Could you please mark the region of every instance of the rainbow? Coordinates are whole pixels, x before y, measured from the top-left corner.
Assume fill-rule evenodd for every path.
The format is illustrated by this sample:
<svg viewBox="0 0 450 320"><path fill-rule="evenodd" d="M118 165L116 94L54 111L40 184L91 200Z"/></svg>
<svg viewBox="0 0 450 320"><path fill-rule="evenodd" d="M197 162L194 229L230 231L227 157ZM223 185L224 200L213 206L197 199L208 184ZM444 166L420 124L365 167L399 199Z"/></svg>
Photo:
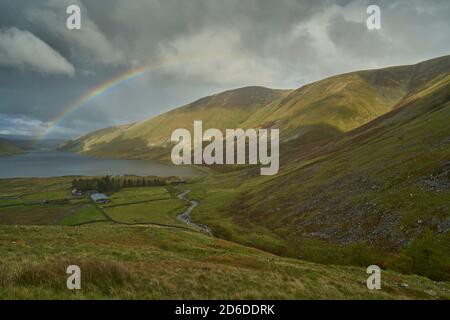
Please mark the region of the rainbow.
<svg viewBox="0 0 450 320"><path fill-rule="evenodd" d="M36 137L36 141L39 141L45 138L48 133L59 123L69 116L75 111L82 107L88 102L121 84L126 81L131 80L147 72L160 68L169 66L186 60L179 57L175 58L177 59L161 61L126 70L126 71L92 88L84 94L67 106L50 121L48 127Z"/></svg>

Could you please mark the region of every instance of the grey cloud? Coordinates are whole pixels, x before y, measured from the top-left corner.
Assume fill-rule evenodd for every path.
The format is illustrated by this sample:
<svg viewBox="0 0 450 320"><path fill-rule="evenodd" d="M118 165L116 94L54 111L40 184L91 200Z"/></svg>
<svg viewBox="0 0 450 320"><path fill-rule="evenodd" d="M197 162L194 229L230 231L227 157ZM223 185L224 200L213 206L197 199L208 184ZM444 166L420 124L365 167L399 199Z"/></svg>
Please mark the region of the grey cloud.
<svg viewBox="0 0 450 320"><path fill-rule="evenodd" d="M445 17L450 16L450 3L446 1L431 1L427 2L412 0L399 0L386 3L382 8L382 28L378 31L368 31L360 26L365 22L365 16L361 16L358 20L350 19L345 11L330 17L328 28L328 34L336 49L336 52L348 58L344 59L337 57L337 61L343 60L351 61L355 68L383 67L388 65L405 64L413 63L434 57L449 54L450 42L450 20ZM365 2L359 5L364 8ZM348 64L344 61L344 65Z"/></svg>
<svg viewBox="0 0 450 320"><path fill-rule="evenodd" d="M0 30L0 65L6 66L17 67L23 69L29 69L43 73L56 74L65 74L73 77L75 72L74 68L66 59L44 42L31 33L27 31L20 30L14 27Z"/></svg>
<svg viewBox="0 0 450 320"><path fill-rule="evenodd" d="M39 120L27 117L22 116L18 117L11 117L7 115L0 113L0 134L23 135L28 135L33 136L37 135L45 130L49 125Z"/></svg>
<svg viewBox="0 0 450 320"><path fill-rule="evenodd" d="M74 0L45 0L39 7L33 6L28 8L24 11L26 19L30 22L44 29L48 33L61 39L70 50L71 54L74 59L81 59L86 62L91 61L95 63L106 64L118 64L124 62L122 53L117 48L113 46L99 28L96 23L89 18L89 14L81 2ZM68 30L66 27L66 20L67 16L65 12L67 7L73 4L79 5L81 9L82 30L78 31Z"/></svg>

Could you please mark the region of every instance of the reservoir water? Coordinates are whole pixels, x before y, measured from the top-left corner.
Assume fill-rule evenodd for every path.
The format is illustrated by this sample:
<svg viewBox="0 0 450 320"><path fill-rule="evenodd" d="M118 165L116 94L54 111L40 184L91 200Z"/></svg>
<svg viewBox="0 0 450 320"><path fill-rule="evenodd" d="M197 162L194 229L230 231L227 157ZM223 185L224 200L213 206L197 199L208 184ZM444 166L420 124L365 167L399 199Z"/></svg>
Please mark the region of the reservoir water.
<svg viewBox="0 0 450 320"><path fill-rule="evenodd" d="M202 174L200 171L188 166L178 166L151 161L137 160L125 160L96 158L69 152L51 151L34 151L18 155L4 156L0 156L0 178L37 177L50 177L74 175L86 176L113 175L122 175L126 174L144 176L174 176L187 177L198 176Z"/></svg>

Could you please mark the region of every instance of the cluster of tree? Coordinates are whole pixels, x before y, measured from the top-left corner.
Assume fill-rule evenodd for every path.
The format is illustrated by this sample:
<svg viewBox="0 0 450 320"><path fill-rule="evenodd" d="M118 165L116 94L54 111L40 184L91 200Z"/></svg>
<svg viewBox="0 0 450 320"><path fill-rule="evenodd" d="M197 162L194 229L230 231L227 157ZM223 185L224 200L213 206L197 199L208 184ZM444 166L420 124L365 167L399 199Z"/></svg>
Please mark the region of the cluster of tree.
<svg viewBox="0 0 450 320"><path fill-rule="evenodd" d="M136 177L115 177L106 176L99 178L84 178L74 179L72 182L72 188L83 191L96 190L103 193L119 191L122 188L140 187L153 186L162 186L166 184L166 182L164 179L156 178L153 179Z"/></svg>

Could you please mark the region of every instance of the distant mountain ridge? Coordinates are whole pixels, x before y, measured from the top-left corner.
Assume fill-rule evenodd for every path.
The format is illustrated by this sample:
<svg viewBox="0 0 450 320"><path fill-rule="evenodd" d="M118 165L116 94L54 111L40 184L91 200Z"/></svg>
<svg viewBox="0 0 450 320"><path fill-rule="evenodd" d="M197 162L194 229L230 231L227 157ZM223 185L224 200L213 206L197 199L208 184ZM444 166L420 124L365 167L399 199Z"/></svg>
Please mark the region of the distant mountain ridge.
<svg viewBox="0 0 450 320"><path fill-rule="evenodd" d="M104 156L135 158L160 158L168 155L171 132L178 128L184 128L191 129L194 120L202 120L204 128L212 127L222 129L239 127L241 123L249 118L255 111L268 104L278 101L291 92L291 90L280 90L261 87L247 87L228 91L202 98L182 107L170 111L142 122L112 127L93 132L65 144L61 149Z"/></svg>
<svg viewBox="0 0 450 320"><path fill-rule="evenodd" d="M63 144L68 140L60 138L40 138L36 136L28 135L13 135L1 134L0 139L7 141L17 147L23 150L21 152L32 150L55 150L59 145Z"/></svg>

